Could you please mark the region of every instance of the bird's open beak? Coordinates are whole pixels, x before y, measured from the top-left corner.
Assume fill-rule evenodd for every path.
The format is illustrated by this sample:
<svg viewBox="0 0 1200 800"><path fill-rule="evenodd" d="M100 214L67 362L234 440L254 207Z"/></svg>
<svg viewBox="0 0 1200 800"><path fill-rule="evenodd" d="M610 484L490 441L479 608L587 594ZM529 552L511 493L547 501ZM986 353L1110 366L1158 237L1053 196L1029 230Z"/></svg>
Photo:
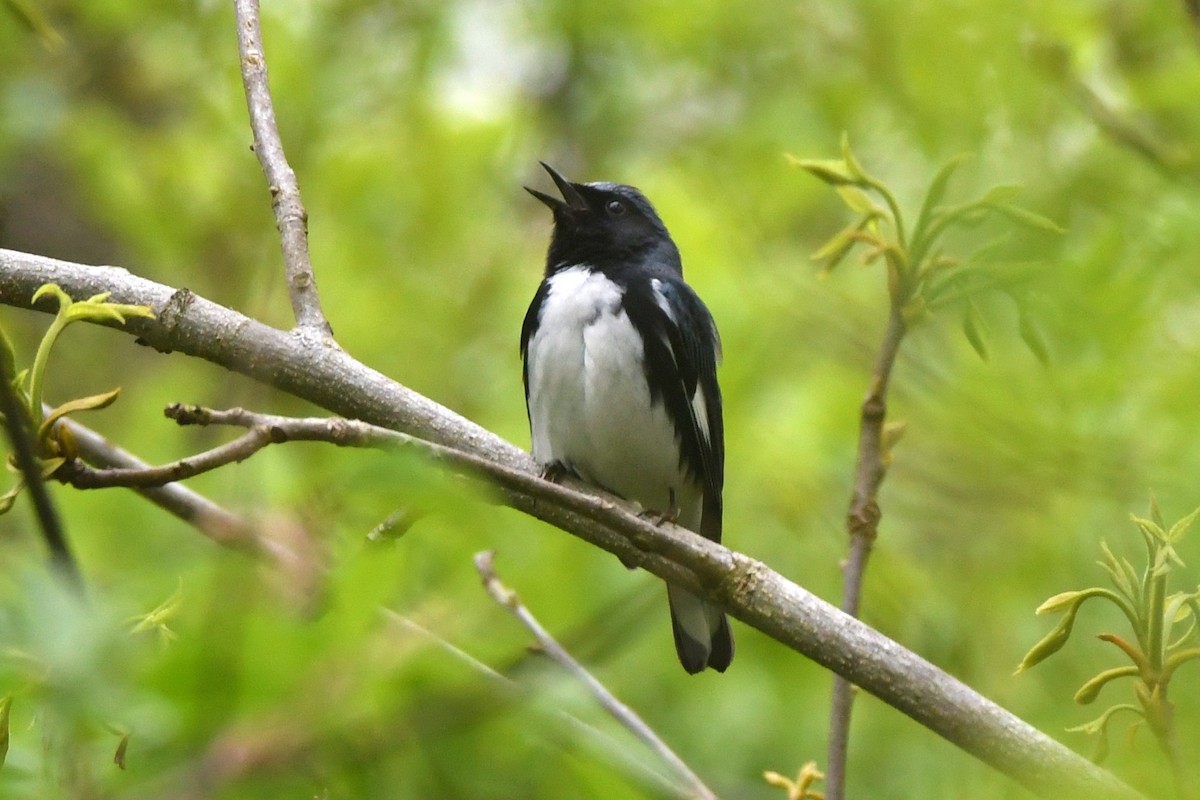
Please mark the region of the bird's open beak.
<svg viewBox="0 0 1200 800"><path fill-rule="evenodd" d="M579 211L588 209L587 202L574 185L547 163L539 162L552 178L562 195L563 201L534 189L525 187L528 192L555 212L562 211Z"/></svg>

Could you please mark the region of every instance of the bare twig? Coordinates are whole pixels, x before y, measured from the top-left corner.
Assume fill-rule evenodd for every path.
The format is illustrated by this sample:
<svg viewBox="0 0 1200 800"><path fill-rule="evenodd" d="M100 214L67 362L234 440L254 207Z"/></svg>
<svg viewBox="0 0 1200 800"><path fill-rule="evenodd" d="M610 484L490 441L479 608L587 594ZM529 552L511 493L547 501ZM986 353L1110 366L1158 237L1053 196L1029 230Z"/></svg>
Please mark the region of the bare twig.
<svg viewBox="0 0 1200 800"><path fill-rule="evenodd" d="M68 462L56 474L62 481L80 489L93 489L119 487L141 489L156 488L210 471L229 464L242 461L273 442L272 432L268 429L256 426L232 441L195 455L161 466L94 469L78 461Z"/></svg>
<svg viewBox="0 0 1200 800"><path fill-rule="evenodd" d="M555 716L569 725L572 730L592 740L611 763L625 771L627 775L642 782L657 791L669 794L682 800L690 800L696 796L691 791L649 767L631 753L627 752L627 748L607 733L560 709L555 711ZM396 624L427 639L480 674L507 690L521 696L530 693L523 686L450 642L411 619L390 610L385 610L386 616Z"/></svg>
<svg viewBox="0 0 1200 800"><path fill-rule="evenodd" d="M857 618L866 566L877 535L881 512L876 498L886 472L883 433L889 380L906 328L899 303L893 298L888 323L870 388L862 406L854 488L847 520L850 541L849 554L844 566L844 586L841 610ZM850 723L854 694L852 683L841 675L835 675L830 714L830 733L826 774L826 800L841 800L844 794Z"/></svg>
<svg viewBox="0 0 1200 800"><path fill-rule="evenodd" d="M264 545L254 531L243 519L194 491L179 484L170 484L153 488L140 487L135 490L150 501L196 528L207 537L222 545L253 551L260 550ZM69 429L71 437L83 459L92 466L104 470L150 470L150 465L123 449L115 445L91 429L69 418L62 418L56 423Z"/></svg>
<svg viewBox="0 0 1200 800"><path fill-rule="evenodd" d="M303 206L295 173L287 162L277 124L269 88L266 59L263 49L258 0L234 0L242 77L254 139L253 147L267 180L281 243L290 298L298 328L331 337L333 332L323 313L308 249L307 214Z"/></svg>
<svg viewBox="0 0 1200 800"><path fill-rule="evenodd" d="M635 509L611 497L541 480L537 465L528 454L439 404L390 380L335 348L312 348L306 340L272 328L192 294L137 277L120 268L88 266L0 249L0 302L28 309L37 286L53 281L75 298L110 291L114 302L153 306L156 319L130 319L119 329L164 352L179 351L248 375L331 411L395 429L445 447L464 457L462 468L499 488L504 503L635 563L659 577L721 603L730 614L846 678L1037 793L1047 797L1139 797L1131 788L919 657L756 561L671 524L656 525L639 517Z"/></svg>
<svg viewBox="0 0 1200 800"><path fill-rule="evenodd" d="M15 390L15 376L12 372L13 365L8 358L0 357L0 416L3 420L13 451L14 460L33 504L40 528L50 553L51 563L73 588L82 591L83 581L78 565L71 552L64 530L43 479L42 468L37 456L33 422L27 408Z"/></svg>
<svg viewBox="0 0 1200 800"><path fill-rule="evenodd" d="M516 593L501 582L494 569L495 550L476 553L474 560L475 565L490 596L513 615L531 632L542 651L588 689L596 700L608 713L659 757L691 791L690 796L704 800L715 800L716 796L673 750L630 708L619 700L559 644L520 601Z"/></svg>

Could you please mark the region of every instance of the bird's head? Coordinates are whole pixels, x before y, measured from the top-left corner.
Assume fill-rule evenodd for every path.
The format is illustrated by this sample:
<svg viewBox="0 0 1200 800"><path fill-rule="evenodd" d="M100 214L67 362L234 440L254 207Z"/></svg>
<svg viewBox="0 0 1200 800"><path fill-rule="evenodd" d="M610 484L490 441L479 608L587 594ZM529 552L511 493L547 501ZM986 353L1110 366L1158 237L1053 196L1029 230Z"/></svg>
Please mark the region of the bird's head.
<svg viewBox="0 0 1200 800"><path fill-rule="evenodd" d="M589 264L599 269L635 268L649 263L675 270L679 270L679 254L664 224L646 197L634 187L606 182L580 184L569 181L551 166L541 161L562 195L562 200L526 186L527 191L552 210L555 225L548 256L548 269L552 271L576 264Z"/></svg>

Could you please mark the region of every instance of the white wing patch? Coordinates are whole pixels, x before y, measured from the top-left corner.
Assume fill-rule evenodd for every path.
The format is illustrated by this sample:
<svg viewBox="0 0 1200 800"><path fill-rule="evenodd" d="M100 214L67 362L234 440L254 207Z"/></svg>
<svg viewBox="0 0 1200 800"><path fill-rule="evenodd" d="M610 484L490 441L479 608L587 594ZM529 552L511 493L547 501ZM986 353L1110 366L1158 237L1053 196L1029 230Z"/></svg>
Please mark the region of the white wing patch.
<svg viewBox="0 0 1200 800"><path fill-rule="evenodd" d="M677 324L674 312L662 289L662 283L660 279L655 278L650 281L656 304L658 305L672 322Z"/></svg>
<svg viewBox="0 0 1200 800"><path fill-rule="evenodd" d="M696 390L691 399L691 405L694 419L698 430L703 440L705 445L711 445L707 407L707 400L701 384L698 381Z"/></svg>

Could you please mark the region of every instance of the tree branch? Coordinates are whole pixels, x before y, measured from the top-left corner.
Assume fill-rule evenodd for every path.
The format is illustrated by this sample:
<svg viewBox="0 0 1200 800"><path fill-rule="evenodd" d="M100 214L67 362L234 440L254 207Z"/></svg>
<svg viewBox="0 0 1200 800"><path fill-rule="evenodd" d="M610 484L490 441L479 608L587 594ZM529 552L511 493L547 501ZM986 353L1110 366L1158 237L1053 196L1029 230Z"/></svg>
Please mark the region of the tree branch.
<svg viewBox="0 0 1200 800"><path fill-rule="evenodd" d="M254 552L262 550L267 546L244 520L192 490L179 484L170 484L151 488L139 487L135 490L144 497L185 522L197 528L201 533L219 544ZM93 466L103 470L144 470L150 468L148 464L89 428L69 418L62 418L56 424L68 428L73 441L83 459Z"/></svg>
<svg viewBox="0 0 1200 800"><path fill-rule="evenodd" d="M716 796L677 754L631 709L618 699L559 644L520 601L516 593L501 582L494 569L495 551L485 551L475 555L474 562L488 594L522 623L534 637L542 651L586 687L599 704L615 719L653 752L673 771L681 782L690 789L689 796L703 800L716 800Z"/></svg>
<svg viewBox="0 0 1200 800"><path fill-rule="evenodd" d="M289 295L298 329L319 333L324 338L332 337L332 330L323 313L308 249L307 214L303 206L295 173L287 162L277 124L268 82L267 66L263 49L258 0L234 0L241 72L254 139L253 147L267 180L277 227L280 235Z"/></svg>
<svg viewBox="0 0 1200 800"><path fill-rule="evenodd" d="M659 793L667 794L685 800L694 800L693 794L650 767L629 752L611 735L558 708L553 715L568 725L572 731L594 742L599 754L616 767L622 770L632 779L637 780ZM518 697L530 695L530 690L413 620L394 611L385 609L384 613L391 622L426 639L492 682Z"/></svg>
<svg viewBox="0 0 1200 800"><path fill-rule="evenodd" d="M461 454L465 471L487 477L500 491L505 503L642 566L659 577L715 600L735 617L842 676L1044 797L1139 797L1137 793L1111 775L1035 729L928 662L756 561L671 524L654 525L620 500L543 481L528 454L434 402L390 380L333 347L314 347L303 338L274 329L182 290L175 290L111 267L91 267L0 249L0 302L28 309L35 288L54 281L75 298L110 290L115 302L152 305L156 319L131 319L121 328L162 351L178 350L250 376L337 413L398 430Z"/></svg>
<svg viewBox="0 0 1200 800"><path fill-rule="evenodd" d="M78 461L67 462L56 474L63 482L80 489L93 489L118 487L131 488L158 488L176 481L182 480L243 460L272 442L271 431L263 428L253 427L235 440L195 455L161 466L94 469Z"/></svg>

